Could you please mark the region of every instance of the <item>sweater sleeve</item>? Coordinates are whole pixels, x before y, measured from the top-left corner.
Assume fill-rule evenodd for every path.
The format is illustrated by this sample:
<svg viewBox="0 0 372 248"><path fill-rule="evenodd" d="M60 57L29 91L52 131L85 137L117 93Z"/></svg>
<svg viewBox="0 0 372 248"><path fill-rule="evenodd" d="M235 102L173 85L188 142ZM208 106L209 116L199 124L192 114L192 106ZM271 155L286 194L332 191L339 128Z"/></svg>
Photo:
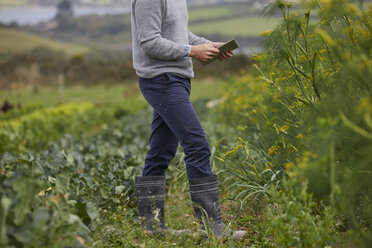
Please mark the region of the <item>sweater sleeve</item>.
<svg viewBox="0 0 372 248"><path fill-rule="evenodd" d="M188 30L188 34L189 42L190 45L194 45L205 44L210 42L212 42L208 40L203 37L195 36L197 35L193 34L190 30Z"/></svg>
<svg viewBox="0 0 372 248"><path fill-rule="evenodd" d="M138 35L139 46L147 56L158 59L171 61L174 60L179 60L183 59L185 51L185 44L176 43L161 36L161 31L162 19L164 15L165 9L164 0L137 0L134 7L134 19Z"/></svg>

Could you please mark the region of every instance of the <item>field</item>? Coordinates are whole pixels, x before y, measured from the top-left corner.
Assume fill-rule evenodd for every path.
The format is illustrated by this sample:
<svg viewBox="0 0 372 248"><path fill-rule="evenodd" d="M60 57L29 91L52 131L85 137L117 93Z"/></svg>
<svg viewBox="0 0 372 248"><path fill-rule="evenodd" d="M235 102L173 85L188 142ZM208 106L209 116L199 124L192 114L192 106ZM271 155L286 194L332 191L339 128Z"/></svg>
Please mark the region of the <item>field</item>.
<svg viewBox="0 0 372 248"><path fill-rule="evenodd" d="M135 177L140 175L148 148L152 111L139 92L135 80L129 80L114 84L81 85L67 86L59 94L56 81L48 86L29 86L0 92L0 101L8 99L14 108L4 105L0 110L0 247L46 247L50 248L75 247L198 247L307 248L352 247L369 248L372 241L372 158L370 154L372 149L372 4L365 11L357 4L345 1L332 0L327 1L314 1L312 5L294 9L291 2L275 1L269 7L282 14L282 24L262 34L264 49L262 53L252 55L255 61L235 76L219 80L198 78L193 82L192 103L200 119L210 145L212 171L218 176L224 222L233 230L246 230L248 235L242 241L235 241L228 237L219 237L210 232L211 224L205 221L207 239L198 235L199 226L193 213L183 149L179 148L167 171L165 219L166 226L175 229L191 229L190 235L179 236L168 233L149 234L142 231L135 190ZM65 66L79 66L84 73L91 65L81 57L76 57ZM103 65L99 60L96 69ZM160 219L156 210L153 215Z"/></svg>
<svg viewBox="0 0 372 248"><path fill-rule="evenodd" d="M218 20L197 24L190 25L190 30L197 34L207 35L211 35L216 34L230 37L239 36L249 36L258 37L259 34L264 31L273 29L279 23L280 19L273 17L269 19L263 17L255 16L244 17L236 18L225 20Z"/></svg>
<svg viewBox="0 0 372 248"><path fill-rule="evenodd" d="M72 54L83 53L88 52L89 48L83 46L65 43L41 37L27 32L5 28L0 28L0 36L2 37L0 41L0 53L19 53L26 52L38 47L45 47L54 50L66 52L68 54Z"/></svg>
<svg viewBox="0 0 372 248"><path fill-rule="evenodd" d="M189 24L191 30L197 34L209 36L218 35L228 39L232 36L252 37L256 37L263 31L274 28L280 20L277 16L269 19L262 16L251 6L247 4L227 4L222 6L207 6L199 8L189 8ZM48 37L57 40L62 40L67 41L85 46L110 50L125 50L130 48L131 37L130 30L130 17L122 15L104 16L106 17L91 15L93 16L83 16L72 18L69 23L69 29L59 30L36 29L29 26L29 31L40 37ZM18 46L24 50L29 49L29 46ZM14 45L9 47L13 49Z"/></svg>
<svg viewBox="0 0 372 248"><path fill-rule="evenodd" d="M0 5L16 7L23 7L32 6L40 4L45 4L46 2L41 0L0 0ZM90 2L92 2L96 4L97 5L101 5L116 4L116 6L120 4L120 5L124 4L120 1L116 0L94 0ZM53 0L48 1L48 3L52 5L53 4L57 5L59 1L57 0ZM78 1L81 2L85 2L83 1Z"/></svg>
<svg viewBox="0 0 372 248"><path fill-rule="evenodd" d="M140 94L137 84L134 79L132 82L124 82L121 84L89 86L80 86L78 85L64 88L62 102L77 103L91 102L97 104L126 104L123 102L129 102L140 99L144 102L143 98ZM0 92L0 104L7 100L13 103L19 103L37 105L53 106L59 104L59 88L51 86L53 87L41 87L36 94L33 89L4 90ZM198 80L194 80L192 84L191 100L196 100L204 98L213 98L222 94L223 81L219 81L218 79L206 79L202 81Z"/></svg>
<svg viewBox="0 0 372 248"><path fill-rule="evenodd" d="M219 19L227 17L235 17L244 14L249 14L254 12L254 9L250 6L246 4L235 4L231 5L213 6L211 7L207 6L199 8L190 8L189 11L189 20L190 22L194 22L202 20L206 20L215 18Z"/></svg>
<svg viewBox="0 0 372 248"><path fill-rule="evenodd" d="M26 0L1 0L0 3L0 5L11 6L24 6L28 3L27 2Z"/></svg>

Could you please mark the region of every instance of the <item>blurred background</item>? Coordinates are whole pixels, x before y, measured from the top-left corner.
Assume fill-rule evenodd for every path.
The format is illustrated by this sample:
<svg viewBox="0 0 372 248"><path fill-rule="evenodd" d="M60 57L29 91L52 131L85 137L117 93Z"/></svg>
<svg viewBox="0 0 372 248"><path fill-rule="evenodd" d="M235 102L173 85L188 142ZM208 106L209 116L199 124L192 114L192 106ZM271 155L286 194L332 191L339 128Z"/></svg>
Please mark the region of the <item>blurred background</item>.
<svg viewBox="0 0 372 248"><path fill-rule="evenodd" d="M33 104L52 105L67 102L82 102L86 101L98 103L113 102L120 102L126 97L137 95L136 76L131 63L130 6L130 0L0 0L0 103L5 110L8 105ZM222 81L233 76L237 76L251 64L249 55L256 51L260 51L261 32L272 28L280 21L280 16L264 17L260 14L267 1L257 0L188 0L189 10L189 28L196 34L215 41L227 41L235 37L241 46L236 57L225 63L214 63L206 67L195 61L196 83L207 83L215 91L219 89Z"/></svg>

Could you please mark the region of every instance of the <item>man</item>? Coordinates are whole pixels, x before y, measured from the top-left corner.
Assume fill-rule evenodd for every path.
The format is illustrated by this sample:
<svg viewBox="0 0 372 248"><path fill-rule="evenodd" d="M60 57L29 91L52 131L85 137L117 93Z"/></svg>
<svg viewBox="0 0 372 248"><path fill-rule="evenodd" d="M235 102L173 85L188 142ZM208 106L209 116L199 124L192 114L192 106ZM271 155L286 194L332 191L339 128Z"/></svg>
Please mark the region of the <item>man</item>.
<svg viewBox="0 0 372 248"><path fill-rule="evenodd" d="M191 86L190 79L194 77L191 57L201 61L207 61L220 53L217 48L223 43L216 43L195 35L188 30L188 16L186 0L132 0L132 28L133 50L133 64L139 79L139 87L146 100L154 109L152 125L152 132L149 143L150 148L146 157L142 176L136 178L136 192L139 211L140 215L144 220L142 224L144 230L151 233L164 231L165 176L170 160L174 157L179 143L183 146L191 197L194 207L195 214L199 221L202 229L205 229L205 219L211 227L216 236L234 235L239 239L245 232L231 232L222 221L220 209L219 190L217 176L212 173L210 166L210 150L208 142L199 120L195 113L190 101L190 92ZM220 56L220 60L226 59L232 56L234 52L230 51Z"/></svg>

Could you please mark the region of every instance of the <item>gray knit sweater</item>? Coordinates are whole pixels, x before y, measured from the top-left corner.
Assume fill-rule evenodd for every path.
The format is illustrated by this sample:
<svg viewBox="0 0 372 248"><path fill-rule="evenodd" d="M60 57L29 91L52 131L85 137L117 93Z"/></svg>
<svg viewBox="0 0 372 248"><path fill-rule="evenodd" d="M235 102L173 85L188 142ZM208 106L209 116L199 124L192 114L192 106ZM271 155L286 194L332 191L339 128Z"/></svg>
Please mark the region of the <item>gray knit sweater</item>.
<svg viewBox="0 0 372 248"><path fill-rule="evenodd" d="M151 78L164 73L173 73L183 77L190 78L194 77L192 62L191 58L185 55L185 45L196 45L210 42L204 38L196 36L188 30L188 14L186 0L132 0L132 30L133 64L138 76L145 78Z"/></svg>

